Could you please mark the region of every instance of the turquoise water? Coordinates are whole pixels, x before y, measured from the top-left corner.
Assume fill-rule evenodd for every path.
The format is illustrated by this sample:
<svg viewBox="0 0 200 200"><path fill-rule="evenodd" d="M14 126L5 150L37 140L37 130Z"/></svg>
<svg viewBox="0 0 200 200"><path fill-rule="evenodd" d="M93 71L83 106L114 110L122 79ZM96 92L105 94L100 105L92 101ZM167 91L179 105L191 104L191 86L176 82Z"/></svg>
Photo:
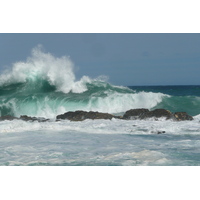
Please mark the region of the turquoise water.
<svg viewBox="0 0 200 200"><path fill-rule="evenodd" d="M106 77L101 76L94 79L84 75L80 80L76 80L73 64L68 57L56 58L50 54L43 53L39 50L35 49L30 57L24 62L20 62L14 63L10 69L0 74L0 116L9 115L17 117L24 115L49 118L51 121L43 122L27 122L20 120L6 121L0 121L0 165L26 165L43 165L52 166L56 165L81 166L116 166L120 165L125 166L169 166L174 165L183 166L200 165L200 105L200 86L129 86L131 87L113 85L106 81ZM186 121L178 122L162 119L156 121L152 119L140 120L122 120L118 119L106 120L87 120L80 122L62 121L56 122L55 120L57 115L70 111L80 110L106 112L119 115L123 115L127 110L135 108L147 108L151 110L158 108L168 109L172 112L186 112L194 117L194 121ZM163 132L163 134L157 134L157 132Z"/></svg>
<svg viewBox="0 0 200 200"><path fill-rule="evenodd" d="M119 88L116 93L115 88L107 83L101 83L107 86L100 88L90 89L86 92L77 94L73 93L65 94L60 92L50 91L46 93L51 101L44 102L46 92L34 94L36 98L28 98L30 95L24 96L16 93L15 99L19 104L19 108L15 109L18 113L29 114L34 117L38 108L42 111L42 107L50 109L50 115L44 115L44 117L48 117L52 116L51 121L42 123L36 122L27 122L19 120L7 121L0 122L0 134L1 138L0 145L0 165L52 166L141 166L145 165L154 166L195 166L200 165L200 123L200 119L198 101L198 93L188 96L193 88L199 89L199 86L168 86L169 93L166 90L166 86L152 87L139 87ZM116 119L110 120L86 120L82 122L76 122L64 121L56 122L52 113L55 110L61 105L67 110L76 110L76 106L83 109L88 110L89 103L94 108L98 105L95 97L92 102L90 99L96 96L103 102L110 94L104 93L108 86L111 93L115 93L116 97L109 105L117 103L114 107L116 110L120 104L120 100L116 100L117 96L125 96L133 95L132 98L139 98L140 100L134 101L141 104L144 97L144 108L149 102L154 102L153 97L158 97L158 94L162 94L164 99L149 109L160 108L170 109L172 112L179 111L186 111L195 117L193 121L174 122L169 120L155 121L151 119L147 120L137 120L129 121ZM3 98L8 95L11 100L14 93L11 94L3 94ZM174 93L181 90L181 96ZM189 100L194 97L197 98L195 102ZM151 99L145 99L145 98L150 93ZM166 132L162 134L155 134L159 131ZM130 107L136 107L131 104ZM13 109L11 106L9 112ZM106 106L102 104L104 109ZM44 104L48 104L48 107Z"/></svg>
<svg viewBox="0 0 200 200"><path fill-rule="evenodd" d="M189 85L187 86L131 86L130 88L136 91L137 92L146 91L144 92L162 93L168 95L170 95L164 97L161 102L160 102L153 108L162 108L170 110L172 112L177 112L184 111L193 116L200 114L200 86L196 85Z"/></svg>
<svg viewBox="0 0 200 200"><path fill-rule="evenodd" d="M200 105L199 107L200 99L200 86L167 86L123 87L114 86L108 83L102 81L92 80L89 82L85 82L84 85L87 89L86 91L78 93L74 93L71 91L64 93L59 91L45 80L41 80L38 82L38 80L33 83L28 81L24 83L13 84L9 85L2 85L0 88L0 110L1 116L6 115L11 115L19 117L21 115L28 115L32 116L52 118L59 114L69 111L81 110L90 111L109 112L114 114L117 113L122 113L133 108L146 108L151 109L162 108L170 110L172 112L184 111L193 116L200 114Z"/></svg>

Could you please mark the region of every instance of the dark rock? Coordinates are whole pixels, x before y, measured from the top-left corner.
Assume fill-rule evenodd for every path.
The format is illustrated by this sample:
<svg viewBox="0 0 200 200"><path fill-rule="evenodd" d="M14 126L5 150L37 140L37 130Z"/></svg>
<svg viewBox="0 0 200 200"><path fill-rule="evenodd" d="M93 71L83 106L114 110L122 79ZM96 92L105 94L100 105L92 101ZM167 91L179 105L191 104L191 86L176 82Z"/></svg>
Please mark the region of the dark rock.
<svg viewBox="0 0 200 200"><path fill-rule="evenodd" d="M193 117L189 115L185 112L175 112L174 115L175 120L179 121L192 120L193 120Z"/></svg>
<svg viewBox="0 0 200 200"><path fill-rule="evenodd" d="M151 133L161 134L166 132L164 131L151 131Z"/></svg>
<svg viewBox="0 0 200 200"><path fill-rule="evenodd" d="M151 111L147 113L146 112L145 118L153 118L151 117L158 118L165 117L167 119L172 119L173 118L173 114L169 111L164 109L156 109L152 111Z"/></svg>
<svg viewBox="0 0 200 200"><path fill-rule="evenodd" d="M166 132L165 131L157 131L157 134L161 134Z"/></svg>
<svg viewBox="0 0 200 200"><path fill-rule="evenodd" d="M36 117L32 117L25 115L21 115L20 118L21 120L28 121L37 121L37 118Z"/></svg>
<svg viewBox="0 0 200 200"><path fill-rule="evenodd" d="M185 112L178 112L174 113L174 114L167 110L163 109L157 109L150 111L147 109L142 108L140 109L133 109L126 111L126 112L123 117L123 119L129 120L140 119L155 118L155 120L158 120L159 118L164 117L168 120L168 119L172 119L176 121L193 120L193 117L189 115Z"/></svg>
<svg viewBox="0 0 200 200"><path fill-rule="evenodd" d="M93 111L88 112L84 111L76 111L74 112L68 112L57 116L56 119L58 120L62 120L60 119L64 120L65 119L73 121L82 121L86 119L106 119L119 118L117 117L107 113L91 112Z"/></svg>
<svg viewBox="0 0 200 200"><path fill-rule="evenodd" d="M126 111L126 112L123 117L123 119L129 119L127 120L138 119L142 119L146 118L146 114L150 112L148 111L150 110L142 108L140 109L133 109Z"/></svg>
<svg viewBox="0 0 200 200"><path fill-rule="evenodd" d="M2 116L0 117L0 121L6 120L10 120L10 121L15 119L19 119L18 118L8 115L4 116Z"/></svg>
<svg viewBox="0 0 200 200"><path fill-rule="evenodd" d="M170 119L174 116L173 115L170 111L163 109L158 109L151 111L150 111L147 109L142 108L140 109L132 109L128 111L124 114L123 119L140 119L153 118L151 117L158 118L165 117L166 119Z"/></svg>
<svg viewBox="0 0 200 200"><path fill-rule="evenodd" d="M19 116L21 117L19 118L8 115L6 116L4 116L0 117L0 120L14 120L15 119L27 121L38 121L41 122L46 121L49 119L42 118L30 117L26 115Z"/></svg>
<svg viewBox="0 0 200 200"><path fill-rule="evenodd" d="M25 115L21 115L19 119L26 121L33 121L44 122L49 120L50 119L40 118L32 117Z"/></svg>

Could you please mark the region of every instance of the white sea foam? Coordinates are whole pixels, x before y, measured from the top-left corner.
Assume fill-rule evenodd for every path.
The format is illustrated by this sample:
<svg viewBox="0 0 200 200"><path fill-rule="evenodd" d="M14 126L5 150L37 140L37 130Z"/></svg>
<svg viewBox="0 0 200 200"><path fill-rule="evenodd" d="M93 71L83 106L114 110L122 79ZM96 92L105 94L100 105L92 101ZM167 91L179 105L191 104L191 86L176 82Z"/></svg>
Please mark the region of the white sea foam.
<svg viewBox="0 0 200 200"><path fill-rule="evenodd" d="M135 165L145 166L148 165L153 165L151 164L157 165L168 164L169 162L169 161L166 157L166 155L160 152L147 150L142 150L144 151L134 152L127 152L123 153L111 154L107 156L103 157L102 155L101 159L110 161L108 160L116 161L120 160L124 166Z"/></svg>
<svg viewBox="0 0 200 200"><path fill-rule="evenodd" d="M22 101L15 98L11 99L7 102L1 104L2 107L6 107L12 109L13 114L18 117L21 115L25 115L55 119L58 114L62 114L69 111L83 110L86 111L94 111L117 114L118 113L123 113L129 109L140 108L145 108L150 109L156 106L160 102L161 102L163 98L167 96L167 95L160 93L143 92L137 93L121 93L113 91L106 91L105 96L98 96L92 95L88 100L82 101L81 99L77 101L69 100L65 98L61 99L57 98L51 98L47 96L41 98L38 96L29 97Z"/></svg>
<svg viewBox="0 0 200 200"><path fill-rule="evenodd" d="M195 120L200 120L200 114L193 117Z"/></svg>
<svg viewBox="0 0 200 200"><path fill-rule="evenodd" d="M159 103L161 102L164 97L169 96L161 93L143 92L132 94L134 93L127 93L127 94L110 91L107 91L107 93L105 97L100 96L98 97L92 96L87 104L79 102L78 103L72 102L67 103L63 102L63 106L61 103L56 109L56 111L50 111L53 108L49 107L50 114L55 117L55 114L61 114L65 112L72 111L80 110L89 111L95 111L107 113L123 113L130 109L139 108L145 108L150 109L154 107Z"/></svg>
<svg viewBox="0 0 200 200"><path fill-rule="evenodd" d="M0 152L1 154L0 165L59 165L140 165L187 165L191 163L187 156L187 151L194 151L196 156L199 152L200 141L198 140L200 133L199 120L178 122L167 120L156 121L152 120L124 120L114 119L112 120L87 120L80 122L61 121L57 122L26 122L21 120L5 121L0 121L0 133L1 139L0 144ZM179 153L186 154L186 158L177 156L177 149L179 149ZM189 158L199 164L199 159L192 156ZM197 140L193 139L187 135L197 135ZM177 140L178 135L183 136ZM156 134L162 132L161 136Z"/></svg>
<svg viewBox="0 0 200 200"><path fill-rule="evenodd" d="M30 94L32 88L37 89L38 85L38 80L43 80L48 81L49 84L55 86L57 91L60 91L66 93L72 92L81 94L88 90L87 86L89 83L93 93L88 93L88 98L78 96L78 99L71 99L66 96L58 99L56 94L50 97L40 97L40 95L35 95L34 90L31 96L25 96L24 99L15 97L5 100L1 99L1 106L7 107L5 108L12 111L10 112L18 117L21 115L27 115L39 117L53 118L55 119L56 115L69 111L81 110L90 111L94 111L114 113L121 113L134 108L146 108L151 109L161 102L163 98L167 96L167 95L161 93L145 92L134 93L132 90L121 86L114 86L107 83L108 77L104 76L100 76L95 79L92 79L87 76L83 76L80 80L76 80L74 72L74 65L70 59L71 58L65 56L58 58L49 53L42 52L42 46L38 46L33 49L30 58L29 56L25 62L20 62L14 63L10 70L5 71L4 73L0 75L0 86L7 85L14 83L31 83L24 92L26 95L26 91Z"/></svg>
<svg viewBox="0 0 200 200"><path fill-rule="evenodd" d="M109 91L108 92L107 96L103 98L101 97L92 97L89 104L88 103L87 110L114 113L119 113L124 112L130 109L141 108L145 108L150 109L154 107L159 103L161 102L164 97L169 96L161 93L143 92L135 93L131 93L133 94L127 93L127 94Z"/></svg>
<svg viewBox="0 0 200 200"><path fill-rule="evenodd" d="M25 62L18 62L14 63L11 69L4 72L0 77L0 85L8 85L14 83L23 83L27 81L37 81L38 78L48 81L51 85L56 86L57 90L62 92L67 93L71 91L75 93L79 93L83 92L87 90L85 83L90 81L89 77L84 77L79 81L75 81L75 75L73 71L74 67L73 63L69 57L65 56L58 58L49 53L45 53L41 50L41 46L38 46L32 50L31 58L29 56Z"/></svg>
<svg viewBox="0 0 200 200"><path fill-rule="evenodd" d="M7 121L0 121L0 133L22 132L33 131L62 131L82 133L97 134L125 134L136 135L140 134L149 135L154 135L162 132L165 134L171 134L175 135L190 134L199 135L200 133L199 120L189 121L183 121L179 122L168 120L162 120L156 121L152 119L144 120L127 120L114 119L110 120L87 120L79 122L73 122L66 120L58 122L53 121L45 122L28 122L20 120Z"/></svg>

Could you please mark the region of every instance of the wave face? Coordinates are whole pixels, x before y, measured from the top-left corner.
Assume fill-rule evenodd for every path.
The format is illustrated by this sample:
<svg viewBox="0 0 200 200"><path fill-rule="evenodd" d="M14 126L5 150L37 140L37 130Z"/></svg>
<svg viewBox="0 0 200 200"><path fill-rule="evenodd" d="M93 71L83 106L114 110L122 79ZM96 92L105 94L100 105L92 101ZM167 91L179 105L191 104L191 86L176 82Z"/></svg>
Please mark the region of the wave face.
<svg viewBox="0 0 200 200"><path fill-rule="evenodd" d="M152 91L150 92L156 93L161 92L165 94L165 95L161 102L160 102L153 108L162 108L170 110L172 112L186 112L191 115L195 116L200 114L200 86L194 85L196 86L145 86L131 87L131 89L133 89L137 92L145 91L147 92Z"/></svg>
<svg viewBox="0 0 200 200"><path fill-rule="evenodd" d="M200 97L193 96L181 97L163 93L162 91L149 91L144 89L139 91L126 87L112 85L105 81L105 77L100 77L93 79L87 76L83 76L80 80L76 80L74 69L74 65L70 58L65 56L58 58L49 53L42 52L40 45L32 50L31 56L24 62L18 62L13 64L11 68L0 75L0 115L10 115L18 117L21 115L26 115L39 117L54 118L59 114L70 111L80 110L89 111L110 112L108 113L118 114L134 108L146 108L150 109L162 107L174 111L189 111L190 114L199 114L200 110L196 109L200 102Z"/></svg>

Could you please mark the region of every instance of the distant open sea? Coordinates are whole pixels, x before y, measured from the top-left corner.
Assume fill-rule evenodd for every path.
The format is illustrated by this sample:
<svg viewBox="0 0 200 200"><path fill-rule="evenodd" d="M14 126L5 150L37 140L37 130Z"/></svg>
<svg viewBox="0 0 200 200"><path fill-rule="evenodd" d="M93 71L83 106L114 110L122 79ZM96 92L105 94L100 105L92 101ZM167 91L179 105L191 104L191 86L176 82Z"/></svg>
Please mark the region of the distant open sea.
<svg viewBox="0 0 200 200"><path fill-rule="evenodd" d="M120 86L116 86L109 83L102 77L94 79L84 75L79 81L76 81L70 62L67 58L56 58L44 53L36 51L25 63L15 63L11 69L5 72L0 75L0 116L10 115L17 117L21 115L26 115L34 117L43 117L51 120L45 122L29 121L24 121L16 119L11 121L6 120L0 121L0 165L41 166L144 166L193 166L200 165L200 86L132 86L128 87ZM150 110L161 108L169 110L172 112L186 112L195 119L192 121L175 121L162 119L130 120L115 119L109 120L87 120L79 122L73 122L68 120L56 121L56 116L66 112L79 110L104 112L122 116L127 110L135 108L147 108ZM163 134L155 134L158 132L163 132Z"/></svg>

